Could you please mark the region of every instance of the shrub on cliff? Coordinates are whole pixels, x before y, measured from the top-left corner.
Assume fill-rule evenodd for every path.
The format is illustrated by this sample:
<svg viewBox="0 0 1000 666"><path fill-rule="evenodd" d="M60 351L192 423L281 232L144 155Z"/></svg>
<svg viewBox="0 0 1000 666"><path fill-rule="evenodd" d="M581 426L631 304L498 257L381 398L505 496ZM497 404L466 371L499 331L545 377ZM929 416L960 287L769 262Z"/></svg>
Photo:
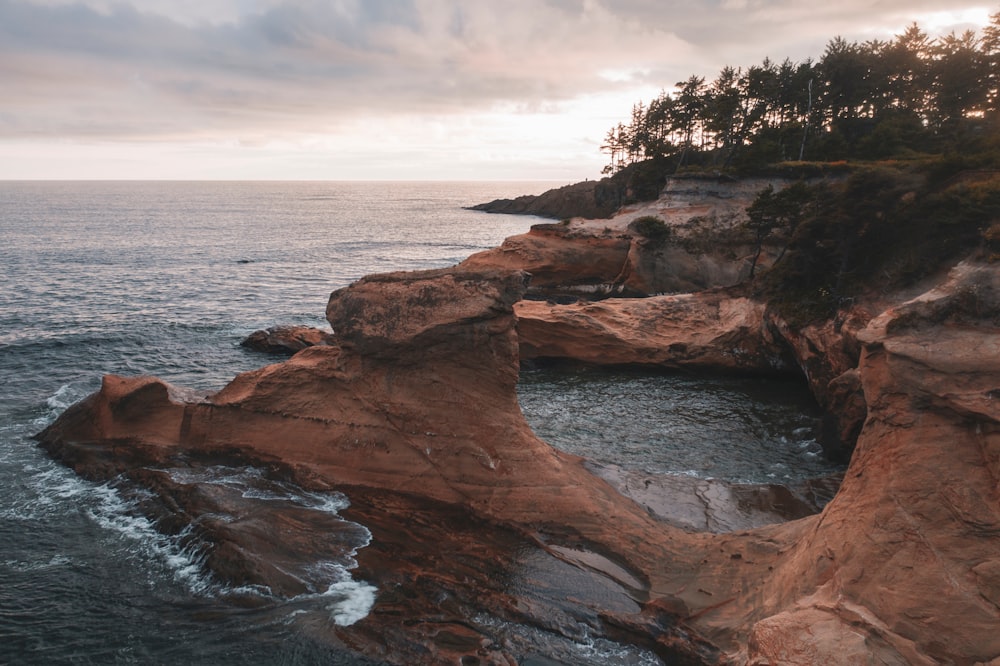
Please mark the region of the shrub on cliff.
<svg viewBox="0 0 1000 666"><path fill-rule="evenodd" d="M649 215L636 218L628 226L628 230L633 233L655 243L662 244L670 237L670 229L661 218Z"/></svg>
<svg viewBox="0 0 1000 666"><path fill-rule="evenodd" d="M830 315L837 307L872 289L888 290L906 286L947 266L950 262L982 245L985 231L1000 215L1000 172L961 172L942 180L938 165L913 167L883 166L860 169L845 181L805 187L801 193L801 217L789 240L785 259L761 275L756 287L770 298L790 319L800 323Z"/></svg>

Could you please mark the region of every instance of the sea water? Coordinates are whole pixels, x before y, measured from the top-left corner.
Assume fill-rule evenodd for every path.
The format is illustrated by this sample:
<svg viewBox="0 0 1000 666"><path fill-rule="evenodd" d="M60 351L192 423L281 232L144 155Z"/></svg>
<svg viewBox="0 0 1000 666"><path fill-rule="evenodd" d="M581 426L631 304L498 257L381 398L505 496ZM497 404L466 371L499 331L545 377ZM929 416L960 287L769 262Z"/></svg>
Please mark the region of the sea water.
<svg viewBox="0 0 1000 666"><path fill-rule="evenodd" d="M30 438L70 405L98 388L102 374L151 374L182 386L205 390L220 389L233 375L273 361L238 344L252 330L287 323L321 326L329 292L371 272L445 267L527 229L539 219L469 212L463 206L543 190L559 183L97 182L0 182L0 664L365 664L366 659L313 641L297 629L293 618L305 610L325 609L332 624L349 624L365 616L378 591L351 576L352 557L370 538L365 528L338 517L348 498L335 493L320 496L272 484L248 469L215 469L211 478L195 479L263 503L285 502L309 509L344 535L341 556L298 573L313 591L294 599L268 598L266 590L232 590L218 584L204 569L196 541L162 535L114 485L88 483L46 457ZM794 396L802 388L752 390L725 382L677 382L661 376L535 370L525 374L519 393L528 421L556 445L627 467L718 476L798 478L823 473L809 426L815 415ZM581 663L657 663L649 654L597 640L582 642L572 660ZM680 423L671 414L691 414L690 400L704 407L693 423ZM255 604L233 603L243 595L257 595Z"/></svg>

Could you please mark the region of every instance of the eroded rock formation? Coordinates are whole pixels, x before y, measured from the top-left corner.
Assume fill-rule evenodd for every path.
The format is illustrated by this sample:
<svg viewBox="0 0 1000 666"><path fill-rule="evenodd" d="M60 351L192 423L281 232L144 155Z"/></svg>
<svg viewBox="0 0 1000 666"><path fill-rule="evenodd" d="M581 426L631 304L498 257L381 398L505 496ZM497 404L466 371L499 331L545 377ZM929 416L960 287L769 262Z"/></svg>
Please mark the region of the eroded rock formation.
<svg viewBox="0 0 1000 666"><path fill-rule="evenodd" d="M868 416L840 491L820 516L804 520L802 536L776 568L770 600L779 611L757 622L749 637L749 663L863 663L875 655L885 664L988 663L1000 656L1000 601L997 597L997 549L1000 544L1000 337L996 312L1000 311L1000 271L989 265L960 264L941 287L878 315L858 336L863 345L859 374L868 405Z"/></svg>
<svg viewBox="0 0 1000 666"><path fill-rule="evenodd" d="M784 341L773 334L767 323L765 304L743 297L731 297L722 293L702 292L640 299L616 299L560 305L536 301L522 301L516 305L522 358L571 359L605 365L643 365L660 368L765 374L797 374L797 368Z"/></svg>
<svg viewBox="0 0 1000 666"><path fill-rule="evenodd" d="M349 493L370 526L392 522L371 507L405 505L409 514L425 512L462 517L489 530L504 528L548 555L608 582L636 607L647 598L647 564L666 556L679 561L683 552L659 539L661 527L648 513L586 470L581 460L558 452L536 438L524 420L517 403L518 349L512 305L524 293L525 273L432 272L371 276L332 295L327 313L339 345L309 347L285 362L240 375L220 392L205 396L186 392L152 378L105 377L100 391L69 410L40 436L43 447L87 477L107 479L125 472L141 484L150 471L201 459L238 458L275 471L309 489L337 488ZM257 583L288 589L271 568L230 562L248 548L232 529L211 534L231 556L211 559L219 573L239 571L238 583L257 575ZM417 643L432 651L443 649L437 632L418 638L398 627L395 661L409 664ZM544 622L545 609L520 608L521 601L497 593L502 598L482 603L519 621ZM363 622L337 631L342 640L355 640L371 628ZM671 648L675 653L713 651L695 641ZM368 572L365 556L380 557L378 546L360 554L361 569ZM416 567L448 567L436 555ZM410 609L412 618L435 612L425 606ZM448 621L468 627L469 617L454 617ZM508 554L491 551L482 557L504 559ZM391 540L393 531L385 527L380 538ZM183 505L172 492L170 503Z"/></svg>
<svg viewBox="0 0 1000 666"><path fill-rule="evenodd" d="M372 614L352 626L328 628L333 640L394 663L512 663L520 652L494 625L475 623L476 612L569 636L582 623L595 633L650 647L672 663L814 664L819 663L984 664L1000 656L1000 392L1000 282L995 265L961 264L937 290L840 329L855 332L822 344L843 350L842 364L858 358L856 367L813 366L752 301L713 294L571 306L554 321L553 305L518 304L525 349L551 354L559 336L537 337L532 325L556 326L584 358L606 358L627 346L662 365L757 370L801 366L817 382L852 395L860 385L868 409L842 488L820 515L727 534L692 533L670 526L587 470L582 460L555 451L532 435L517 406L518 346L514 309L525 288L525 273L454 270L372 276L332 295L327 313L338 344L305 349L286 362L241 375L216 395L194 395L150 378L105 377L101 391L70 409L39 437L45 448L87 476L105 479L124 472L137 483L156 488L156 469L223 457L249 461L311 489L340 488L356 501L355 515L373 531L373 544L359 553L359 571L381 589ZM247 532L218 530L217 572L283 589L280 574L246 560ZM498 583L543 560L554 582L577 572L594 590L560 606L524 585ZM804 347L821 354L816 341L832 331L804 334ZM167 490L180 511L194 502Z"/></svg>

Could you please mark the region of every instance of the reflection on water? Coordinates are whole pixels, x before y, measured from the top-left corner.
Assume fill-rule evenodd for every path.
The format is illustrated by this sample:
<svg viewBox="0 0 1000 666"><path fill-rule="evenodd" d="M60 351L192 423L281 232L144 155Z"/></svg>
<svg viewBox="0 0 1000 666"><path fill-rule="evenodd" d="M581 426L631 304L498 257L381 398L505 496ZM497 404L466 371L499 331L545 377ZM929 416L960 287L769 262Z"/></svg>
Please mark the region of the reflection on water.
<svg viewBox="0 0 1000 666"><path fill-rule="evenodd" d="M815 438L820 412L805 386L798 382L746 377L697 377L623 369L557 366L522 370L518 391L523 412L536 434L557 448L603 463L648 473L671 473L733 481L763 483L788 482L827 475L843 469L825 459Z"/></svg>

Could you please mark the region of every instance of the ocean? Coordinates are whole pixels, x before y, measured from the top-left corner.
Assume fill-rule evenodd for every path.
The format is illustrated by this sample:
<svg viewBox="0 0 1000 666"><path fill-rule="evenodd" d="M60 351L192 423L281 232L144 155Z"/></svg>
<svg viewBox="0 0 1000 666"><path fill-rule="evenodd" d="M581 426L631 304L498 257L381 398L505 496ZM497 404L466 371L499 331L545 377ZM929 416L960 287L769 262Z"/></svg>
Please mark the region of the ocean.
<svg viewBox="0 0 1000 666"><path fill-rule="evenodd" d="M269 598L267 590L225 590L204 571L198 549L182 536L165 537L137 510L136 497L124 497L111 485L89 483L46 457L31 439L65 408L98 388L102 374L152 374L178 385L202 390L219 389L236 374L275 360L238 346L249 332L277 324L326 325L323 315L329 293L368 273L450 266L540 221L536 218L486 214L462 208L483 201L541 191L562 183L312 182L0 182L0 615L0 664L368 664L356 654L316 642L293 619L306 609L325 608L332 623L349 623L364 617L379 591L350 577L352 555L367 544L367 529L338 517L351 498L334 493L319 495L268 482L252 469L217 469L207 481L265 507L285 505L313 512L318 526L342 536L342 549L307 572L315 591L292 599ZM784 482L837 471L819 455L814 436L817 413L800 384L750 379L706 379L624 371L558 367L525 370L519 390L524 412L537 433L555 445L602 462L655 473L680 473L739 480ZM660 663L647 652L582 644L576 663Z"/></svg>

